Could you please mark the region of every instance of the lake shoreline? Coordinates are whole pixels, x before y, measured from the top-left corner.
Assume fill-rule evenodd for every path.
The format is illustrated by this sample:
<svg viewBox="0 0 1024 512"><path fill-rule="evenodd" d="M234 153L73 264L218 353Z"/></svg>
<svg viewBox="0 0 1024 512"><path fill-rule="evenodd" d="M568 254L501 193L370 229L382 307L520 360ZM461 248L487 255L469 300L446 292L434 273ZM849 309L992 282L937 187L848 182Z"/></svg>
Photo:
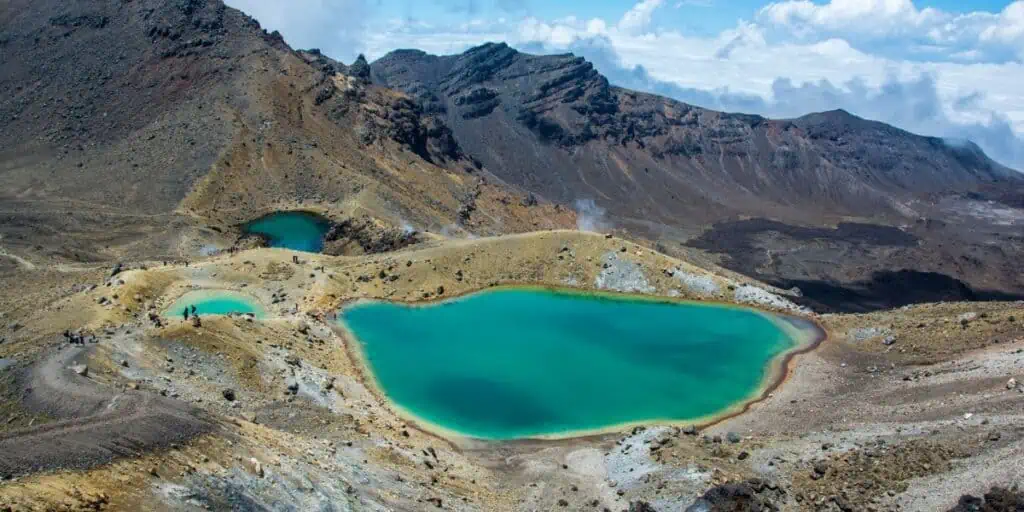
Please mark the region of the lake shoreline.
<svg viewBox="0 0 1024 512"><path fill-rule="evenodd" d="M293 250L298 252L317 253L322 253L326 237L334 225L330 219L321 213L309 210L281 210L268 213L238 225L237 229L241 232L242 237L260 237L267 247Z"/></svg>
<svg viewBox="0 0 1024 512"><path fill-rule="evenodd" d="M345 351L358 370L360 381L384 404L413 428L458 447L472 447L480 445L538 443L600 438L643 426L693 427L705 429L749 411L752 406L763 401L788 380L792 372L797 356L813 351L828 339L828 333L815 318L727 302L708 301L601 290L591 290L540 284L504 284L464 292L444 297L437 297L414 301L360 298L343 302L339 307L337 317L329 322L332 330L343 339ZM369 363L363 343L341 318L341 310L366 304L386 303L412 307L429 307L457 301L471 296L507 290L538 291L577 297L633 302L714 307L721 307L752 312L767 318L793 341L794 346L769 359L763 380L749 395L719 412L687 420L657 419L630 421L592 429L577 429L544 434L505 439L474 436L437 424L414 413L388 397ZM794 325L794 320L805 325L802 329Z"/></svg>
<svg viewBox="0 0 1024 512"><path fill-rule="evenodd" d="M181 308L218 300L236 300L244 304L253 311L244 311L234 312L240 315L251 314L256 318L264 318L269 316L269 311L265 304L255 295L240 291L224 288L200 288L196 289L186 289L181 293L174 296L169 305L163 308L162 317L169 319L181 317ZM226 316L233 312L219 313L205 313L197 310L197 316ZM190 300L184 300L189 296Z"/></svg>

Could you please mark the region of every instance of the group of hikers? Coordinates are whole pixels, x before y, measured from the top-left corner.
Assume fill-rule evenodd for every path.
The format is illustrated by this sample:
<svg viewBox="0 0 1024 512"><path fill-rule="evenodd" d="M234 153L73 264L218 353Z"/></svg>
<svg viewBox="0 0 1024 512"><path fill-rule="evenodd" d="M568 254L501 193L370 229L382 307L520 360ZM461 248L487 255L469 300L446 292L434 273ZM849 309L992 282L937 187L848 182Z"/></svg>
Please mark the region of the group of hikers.
<svg viewBox="0 0 1024 512"><path fill-rule="evenodd" d="M196 307L193 305L189 306L186 306L183 311L183 317L186 322L189 318L190 312L190 308L191 310L191 315L196 316L198 316Z"/></svg>
<svg viewBox="0 0 1024 512"><path fill-rule="evenodd" d="M69 343L73 345L85 345L88 340L93 343L97 342L95 335L88 335L75 332L69 330L65 330L63 334L64 339Z"/></svg>

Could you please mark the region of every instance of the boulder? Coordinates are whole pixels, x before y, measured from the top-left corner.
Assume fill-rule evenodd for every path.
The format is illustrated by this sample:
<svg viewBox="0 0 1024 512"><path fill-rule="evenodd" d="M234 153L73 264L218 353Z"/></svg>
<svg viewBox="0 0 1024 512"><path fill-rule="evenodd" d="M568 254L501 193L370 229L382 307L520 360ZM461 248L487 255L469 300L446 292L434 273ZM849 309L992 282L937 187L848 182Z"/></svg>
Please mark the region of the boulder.
<svg viewBox="0 0 1024 512"><path fill-rule="evenodd" d="M69 368L77 374L84 377L88 376L88 366L84 364L74 365Z"/></svg>
<svg viewBox="0 0 1024 512"><path fill-rule="evenodd" d="M781 508L775 503L782 500L781 492L772 489L758 480L751 480L743 483L727 483L713 487L684 510L688 512L746 511L777 511Z"/></svg>
<svg viewBox="0 0 1024 512"><path fill-rule="evenodd" d="M742 438L741 437L738 433L734 432L728 432L726 438L727 439L729 443L735 444L741 442Z"/></svg>
<svg viewBox="0 0 1024 512"><path fill-rule="evenodd" d="M227 388L222 391L222 395L226 401L233 402L236 398L236 394L234 390L230 388Z"/></svg>
<svg viewBox="0 0 1024 512"><path fill-rule="evenodd" d="M957 506L948 512L1013 511L1019 511L1024 510L1024 493L1017 487L1012 488L992 487L990 491L985 493L983 497L977 497L969 495L963 495L960 499Z"/></svg>
<svg viewBox="0 0 1024 512"><path fill-rule="evenodd" d="M628 512L657 512L655 508L647 502L643 501L639 501L635 502L631 502L628 509Z"/></svg>
<svg viewBox="0 0 1024 512"><path fill-rule="evenodd" d="M251 458L250 461L251 467L252 465L253 474L260 478L264 478L265 474L262 464L255 458Z"/></svg>
<svg viewBox="0 0 1024 512"><path fill-rule="evenodd" d="M362 54L359 54L353 64L348 68L349 76L363 80L368 81L370 80L371 68L366 59Z"/></svg>
<svg viewBox="0 0 1024 512"><path fill-rule="evenodd" d="M1016 388L1018 384L1018 380L1014 378L1010 378L1006 383L1006 387L1008 390L1012 390Z"/></svg>

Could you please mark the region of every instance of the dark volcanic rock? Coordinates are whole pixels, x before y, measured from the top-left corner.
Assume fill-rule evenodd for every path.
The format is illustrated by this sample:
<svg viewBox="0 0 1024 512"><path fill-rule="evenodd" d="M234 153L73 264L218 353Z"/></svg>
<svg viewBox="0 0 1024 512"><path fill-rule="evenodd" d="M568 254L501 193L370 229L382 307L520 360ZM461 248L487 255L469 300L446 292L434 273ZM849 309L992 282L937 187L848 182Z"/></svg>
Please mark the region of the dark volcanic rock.
<svg viewBox="0 0 1024 512"><path fill-rule="evenodd" d="M85 27L95 29L101 29L107 26L109 20L108 16L97 14L84 14L75 16L64 14L50 19L50 23L55 26L66 27Z"/></svg>
<svg viewBox="0 0 1024 512"><path fill-rule="evenodd" d="M349 218L335 224L325 236L325 252L331 254L370 254L394 251L416 243L420 240L416 231L403 227L395 228L376 221L369 217L364 216L357 218ZM353 252L351 244L355 245L360 250Z"/></svg>
<svg viewBox="0 0 1024 512"><path fill-rule="evenodd" d="M902 229L878 224L842 222L835 228L825 228L798 226L761 218L719 223L698 237L687 242L688 246L723 255L722 263L728 268L744 273L783 289L799 288L801 295L790 299L819 311L864 312L923 302L978 300L1015 300L1024 297L1024 284L1010 254L999 251L982 253L970 243L948 244L945 249L927 246L924 236L943 238L958 236L945 230L933 235L929 230ZM980 254L987 260L977 266L957 265L964 277L998 283L1015 292L977 288L960 279L943 273L949 271L948 259L961 257L963 253ZM781 246L791 248L779 255Z"/></svg>
<svg viewBox="0 0 1024 512"><path fill-rule="evenodd" d="M467 105L467 110L461 114L464 119L471 119L485 116L491 113L494 109L500 105L500 100L496 91L484 88L478 88L463 96L456 98L455 103L460 106Z"/></svg>
<svg viewBox="0 0 1024 512"><path fill-rule="evenodd" d="M369 80L371 75L371 69L364 55L360 54L351 66L349 66L347 74L354 77L365 80Z"/></svg>
<svg viewBox="0 0 1024 512"><path fill-rule="evenodd" d="M657 512L655 508L647 502L643 501L639 501L635 502L631 502L628 509L628 512Z"/></svg>
<svg viewBox="0 0 1024 512"><path fill-rule="evenodd" d="M785 500L786 492L780 488L757 479L753 479L745 482L724 484L713 487L686 509L686 512L762 512L779 511Z"/></svg>
<svg viewBox="0 0 1024 512"><path fill-rule="evenodd" d="M156 0L67 2L54 0L11 0L0 15L0 35L6 42L0 54L0 91L0 146L12 154L31 153L46 157L47 176L41 177L35 169L20 167L5 175L3 186L20 187L26 180L47 179L54 192L92 203L133 207L137 213L172 210L201 176L199 169L209 169L230 137L228 127L203 112L197 97L207 93L240 107L228 92L244 72L232 64L232 55L249 54L267 42L255 21L215 0L160 1ZM116 151L120 146L133 147L131 154L109 153L102 160L95 155L102 151ZM150 170L159 167L162 176L155 180ZM148 161L163 161L162 166L142 166ZM99 166L102 175L92 171Z"/></svg>
<svg viewBox="0 0 1024 512"><path fill-rule="evenodd" d="M1024 494L1017 488L1010 489L998 487L994 487L982 497L977 497L969 495L965 495L961 497L958 504L948 512L1024 512Z"/></svg>

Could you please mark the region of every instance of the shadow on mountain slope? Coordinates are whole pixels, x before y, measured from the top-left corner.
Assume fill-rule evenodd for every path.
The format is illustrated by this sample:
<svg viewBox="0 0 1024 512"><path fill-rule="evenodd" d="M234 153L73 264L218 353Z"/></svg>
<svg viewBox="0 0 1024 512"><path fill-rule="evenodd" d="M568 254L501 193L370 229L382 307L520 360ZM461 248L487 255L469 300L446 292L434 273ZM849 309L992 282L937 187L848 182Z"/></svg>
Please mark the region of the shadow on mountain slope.
<svg viewBox="0 0 1024 512"><path fill-rule="evenodd" d="M1015 300L1024 297L1016 254L1020 242L1012 225L1000 231L993 228L969 229L940 222L922 222L901 228L864 223L840 222L835 228L797 226L762 218L722 222L687 242L688 246L719 255L722 266L783 288L799 287L803 295L800 301L818 311L865 312L925 302L975 300Z"/></svg>
<svg viewBox="0 0 1024 512"><path fill-rule="evenodd" d="M1024 300L1024 295L991 290L973 289L961 281L947 275L931 272L920 272L906 269L897 271L882 271L874 273L869 280L843 284L809 280L769 281L775 286L783 288L799 287L803 296L792 300L820 312L861 313L894 308L912 304L936 302L985 301L1007 301Z"/></svg>

